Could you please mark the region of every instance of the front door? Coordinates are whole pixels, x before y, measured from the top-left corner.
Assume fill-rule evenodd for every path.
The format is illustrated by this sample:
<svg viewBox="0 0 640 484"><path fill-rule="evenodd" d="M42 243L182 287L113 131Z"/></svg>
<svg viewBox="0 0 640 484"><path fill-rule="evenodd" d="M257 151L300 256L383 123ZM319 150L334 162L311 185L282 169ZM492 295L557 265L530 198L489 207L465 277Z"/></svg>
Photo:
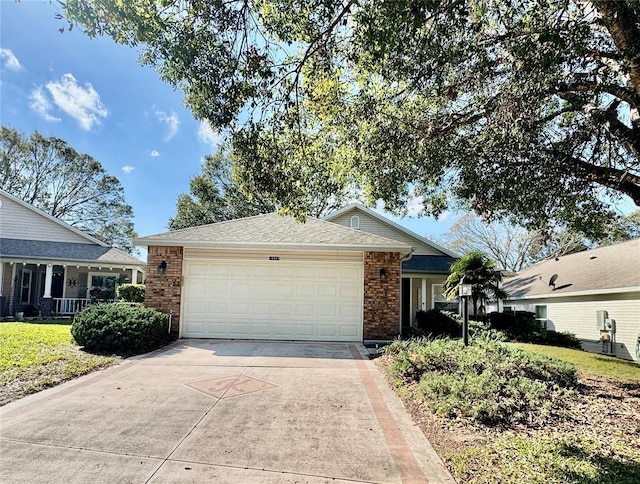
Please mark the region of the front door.
<svg viewBox="0 0 640 484"><path fill-rule="evenodd" d="M63 298L64 280L64 269L60 268L54 270L52 279L51 296L54 298Z"/></svg>

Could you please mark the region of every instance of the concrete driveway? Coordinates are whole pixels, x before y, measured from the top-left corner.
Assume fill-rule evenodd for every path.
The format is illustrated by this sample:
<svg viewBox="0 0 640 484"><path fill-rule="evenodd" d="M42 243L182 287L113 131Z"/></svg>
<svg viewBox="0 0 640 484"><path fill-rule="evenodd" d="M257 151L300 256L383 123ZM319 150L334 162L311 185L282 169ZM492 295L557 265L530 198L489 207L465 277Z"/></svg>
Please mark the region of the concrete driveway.
<svg viewBox="0 0 640 484"><path fill-rule="evenodd" d="M180 340L169 347L0 407L0 482L133 483L194 482L238 483L411 482L454 482L419 429L411 421L399 400L387 387L375 365L366 358L366 349L358 344L201 340Z"/></svg>

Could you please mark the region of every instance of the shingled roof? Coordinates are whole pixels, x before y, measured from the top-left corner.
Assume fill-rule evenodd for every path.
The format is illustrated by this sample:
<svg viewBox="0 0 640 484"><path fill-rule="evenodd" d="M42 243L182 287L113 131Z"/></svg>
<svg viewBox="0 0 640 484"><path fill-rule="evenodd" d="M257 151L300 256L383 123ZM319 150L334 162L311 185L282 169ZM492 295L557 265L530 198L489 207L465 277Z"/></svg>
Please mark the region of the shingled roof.
<svg viewBox="0 0 640 484"><path fill-rule="evenodd" d="M144 263L140 260L112 247L92 244L31 240L26 240L2 238L0 242L0 253L1 257L30 260L56 260L74 262L95 263L119 265L121 264L138 266Z"/></svg>
<svg viewBox="0 0 640 484"><path fill-rule="evenodd" d="M302 224L291 217L271 213L251 217L205 225L148 236L135 239L135 244L144 247L161 245L168 246L223 248L310 250L366 251L399 252L404 256L411 252L411 246L398 241L351 229L329 222L310 217Z"/></svg>
<svg viewBox="0 0 640 484"><path fill-rule="evenodd" d="M568 255L540 262L521 272L517 275L504 281L503 289L509 294L508 300L522 299L545 296L552 297L575 293L600 291L607 292L612 292L618 289L623 290L640 290L640 238L630 241ZM554 285L550 285L551 277L557 274Z"/></svg>

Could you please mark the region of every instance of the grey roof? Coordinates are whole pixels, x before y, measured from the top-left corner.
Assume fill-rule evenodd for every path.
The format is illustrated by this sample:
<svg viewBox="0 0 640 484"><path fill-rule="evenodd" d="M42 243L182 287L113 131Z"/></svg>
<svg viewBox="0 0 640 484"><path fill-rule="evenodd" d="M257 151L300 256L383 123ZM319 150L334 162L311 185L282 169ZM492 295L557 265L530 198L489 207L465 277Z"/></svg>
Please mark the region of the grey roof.
<svg viewBox="0 0 640 484"><path fill-rule="evenodd" d="M605 291L609 292L617 288L640 288L640 238L626 242L567 255L554 259L547 260L537 263L515 276L504 281L503 288L509 295L509 300L532 297L555 296L585 291ZM555 289L548 284L554 274L558 274L555 284Z"/></svg>
<svg viewBox="0 0 640 484"><path fill-rule="evenodd" d="M94 244L29 240L1 238L0 243L0 256L7 258L22 258L32 260L56 260L72 262L92 262L118 265L122 264L131 265L145 265L142 261L123 252L116 248Z"/></svg>
<svg viewBox="0 0 640 484"><path fill-rule="evenodd" d="M264 249L363 251L391 251L406 254L411 253L411 247L401 242L344 227L340 225L310 217L302 224L291 217L271 213L168 232L134 239L136 244L144 247L162 245L194 247Z"/></svg>
<svg viewBox="0 0 640 484"><path fill-rule="evenodd" d="M408 260L402 262L402 272L420 272L444 274L448 274L450 271L450 265L458 259L448 256L420 255L414 255Z"/></svg>

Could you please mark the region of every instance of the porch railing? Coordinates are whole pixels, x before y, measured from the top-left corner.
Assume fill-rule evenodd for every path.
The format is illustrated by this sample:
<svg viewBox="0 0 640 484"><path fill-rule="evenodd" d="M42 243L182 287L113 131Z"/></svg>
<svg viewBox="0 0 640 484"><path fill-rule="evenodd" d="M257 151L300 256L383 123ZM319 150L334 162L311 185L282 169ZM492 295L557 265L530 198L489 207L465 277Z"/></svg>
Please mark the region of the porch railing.
<svg viewBox="0 0 640 484"><path fill-rule="evenodd" d="M92 300L88 298L53 298L54 304L54 313L61 315L73 315L80 311L92 303Z"/></svg>

